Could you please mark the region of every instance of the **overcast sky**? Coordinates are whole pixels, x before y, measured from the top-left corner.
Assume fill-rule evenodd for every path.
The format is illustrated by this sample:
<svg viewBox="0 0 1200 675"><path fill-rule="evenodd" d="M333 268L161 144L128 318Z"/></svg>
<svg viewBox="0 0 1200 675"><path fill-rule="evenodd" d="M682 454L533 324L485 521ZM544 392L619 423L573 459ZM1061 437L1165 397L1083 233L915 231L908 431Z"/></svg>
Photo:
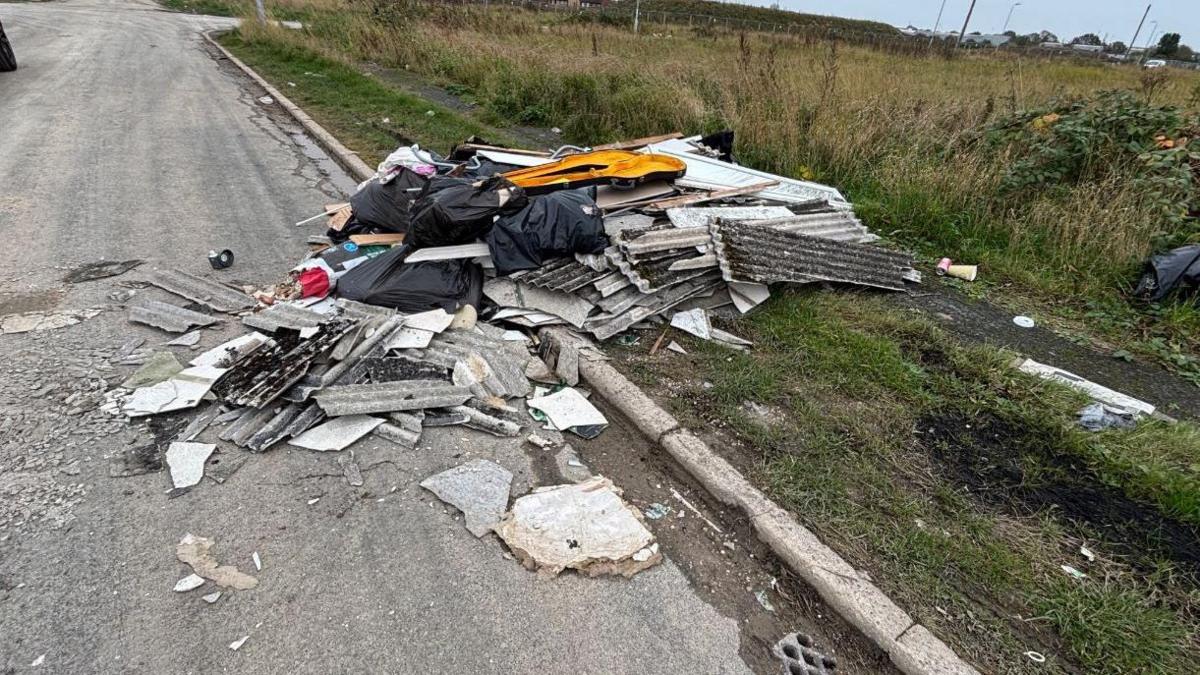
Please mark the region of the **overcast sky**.
<svg viewBox="0 0 1200 675"><path fill-rule="evenodd" d="M1024 0L1013 13L1009 29L1022 34L1048 29L1065 41L1084 33L1092 32L1102 37L1108 34L1107 42L1118 40L1126 43L1131 39L1147 3L1134 0ZM910 24L923 28L933 28L942 0L779 0L781 6L795 11L875 20L902 27ZM1139 47L1150 37L1151 21L1158 20L1158 31L1180 32L1183 43L1200 48L1200 0L1158 0L1153 3L1146 25L1138 39ZM987 33L1000 32L1013 0L978 0L968 31ZM947 0L940 30L960 30L971 0ZM770 5L770 0L754 0L755 4Z"/></svg>

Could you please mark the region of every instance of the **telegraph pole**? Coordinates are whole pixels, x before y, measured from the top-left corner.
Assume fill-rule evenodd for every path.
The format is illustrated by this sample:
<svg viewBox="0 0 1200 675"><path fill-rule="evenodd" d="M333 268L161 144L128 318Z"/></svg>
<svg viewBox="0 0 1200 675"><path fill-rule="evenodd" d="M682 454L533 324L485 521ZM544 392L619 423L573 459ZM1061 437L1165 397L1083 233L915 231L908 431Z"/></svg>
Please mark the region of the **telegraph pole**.
<svg viewBox="0 0 1200 675"><path fill-rule="evenodd" d="M1151 10L1152 5L1148 4L1146 9L1139 23L1132 39L1127 47L1126 56L1129 57L1139 35L1150 10Z"/></svg>
<svg viewBox="0 0 1200 675"><path fill-rule="evenodd" d="M640 0L635 3L634 30L636 35L639 31L640 5Z"/></svg>
<svg viewBox="0 0 1200 675"><path fill-rule="evenodd" d="M971 0L971 3L963 25L956 42L956 48L960 45L963 38L964 37L976 3L976 0Z"/></svg>
<svg viewBox="0 0 1200 675"><path fill-rule="evenodd" d="M266 24L266 17L264 5L264 0L255 0L257 17L260 24Z"/></svg>

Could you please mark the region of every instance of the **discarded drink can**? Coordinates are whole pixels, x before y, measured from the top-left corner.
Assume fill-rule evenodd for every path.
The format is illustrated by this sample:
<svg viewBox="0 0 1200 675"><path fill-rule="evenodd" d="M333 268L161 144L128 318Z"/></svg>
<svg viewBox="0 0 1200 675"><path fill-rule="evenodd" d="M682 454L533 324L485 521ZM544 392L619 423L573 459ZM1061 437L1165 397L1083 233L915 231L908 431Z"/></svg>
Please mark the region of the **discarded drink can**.
<svg viewBox="0 0 1200 675"><path fill-rule="evenodd" d="M952 260L949 258L942 258L938 263L936 272L938 276L944 276L947 272L952 264Z"/></svg>
<svg viewBox="0 0 1200 675"><path fill-rule="evenodd" d="M208 259L213 269L225 269L232 266L234 259L234 255L231 250L227 249L218 252L214 250L209 252Z"/></svg>

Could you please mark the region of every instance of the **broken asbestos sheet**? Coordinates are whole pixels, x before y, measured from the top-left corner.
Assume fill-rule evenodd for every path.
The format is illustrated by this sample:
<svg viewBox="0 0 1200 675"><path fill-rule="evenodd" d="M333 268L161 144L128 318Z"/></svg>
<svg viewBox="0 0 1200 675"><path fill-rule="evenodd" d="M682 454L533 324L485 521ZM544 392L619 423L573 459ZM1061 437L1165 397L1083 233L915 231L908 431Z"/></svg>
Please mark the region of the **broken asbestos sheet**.
<svg viewBox="0 0 1200 675"><path fill-rule="evenodd" d="M210 551L215 542L211 539L187 533L178 544L176 550L177 558L182 562L189 565L197 575L213 581L220 586L242 590L253 589L257 584L257 578L241 572L234 565L219 566Z"/></svg>
<svg viewBox="0 0 1200 675"><path fill-rule="evenodd" d="M480 459L453 468L429 477L420 483L422 487L434 493L438 498L463 512L466 529L479 538L490 532L501 519L506 510L513 474L494 462Z"/></svg>
<svg viewBox="0 0 1200 675"><path fill-rule="evenodd" d="M526 567L552 577L568 567L591 576L618 574L629 577L660 562L662 558L653 535L643 524L640 513L622 500L619 490L604 476L597 476L576 484L542 487L517 500L496 529L497 533Z"/></svg>
<svg viewBox="0 0 1200 675"><path fill-rule="evenodd" d="M586 427L607 425L607 420L602 413L585 398L577 389L565 388L552 394L527 399L527 405L531 408L543 412L556 430L565 430L577 427Z"/></svg>
<svg viewBox="0 0 1200 675"><path fill-rule="evenodd" d="M151 386L137 389L124 402L122 411L130 417L144 416L188 408L195 407L209 391L213 385L227 370L208 366L195 366L181 371L169 379Z"/></svg>
<svg viewBox="0 0 1200 675"><path fill-rule="evenodd" d="M171 442L165 456L174 488L185 488L197 485L203 477L205 463L216 447L215 444L190 442Z"/></svg>
<svg viewBox="0 0 1200 675"><path fill-rule="evenodd" d="M334 418L323 424L308 430L288 442L291 445L317 451L339 451L352 444L383 423L382 419L364 415L347 415Z"/></svg>

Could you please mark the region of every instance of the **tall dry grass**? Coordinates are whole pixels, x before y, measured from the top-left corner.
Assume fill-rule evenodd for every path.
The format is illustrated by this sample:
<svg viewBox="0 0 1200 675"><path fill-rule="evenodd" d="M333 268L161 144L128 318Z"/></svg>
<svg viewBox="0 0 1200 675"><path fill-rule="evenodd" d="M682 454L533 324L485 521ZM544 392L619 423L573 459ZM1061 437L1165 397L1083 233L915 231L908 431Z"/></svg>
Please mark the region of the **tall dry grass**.
<svg viewBox="0 0 1200 675"><path fill-rule="evenodd" d="M1111 292L1149 252L1157 223L1130 182L1117 179L1050 194L1001 194L997 187L1007 159L990 149L961 142L990 121L1057 97L1089 94L1097 90L1140 87L1136 68L1072 60L1019 57L999 53L973 54L958 58L898 56L889 52L768 34L701 33L682 27L651 26L647 34L514 9L370 0L279 0L290 11L306 15L306 31L270 31L270 39L289 42L350 63L369 61L465 87L484 110L523 124L560 127L569 142L595 143L671 131L704 132L726 127L736 130L738 158L761 169L830 182L844 189L873 227L921 250L984 263L1001 275L1021 275L1047 293ZM1199 75L1178 73L1158 89L1157 100L1188 106L1200 81Z"/></svg>

